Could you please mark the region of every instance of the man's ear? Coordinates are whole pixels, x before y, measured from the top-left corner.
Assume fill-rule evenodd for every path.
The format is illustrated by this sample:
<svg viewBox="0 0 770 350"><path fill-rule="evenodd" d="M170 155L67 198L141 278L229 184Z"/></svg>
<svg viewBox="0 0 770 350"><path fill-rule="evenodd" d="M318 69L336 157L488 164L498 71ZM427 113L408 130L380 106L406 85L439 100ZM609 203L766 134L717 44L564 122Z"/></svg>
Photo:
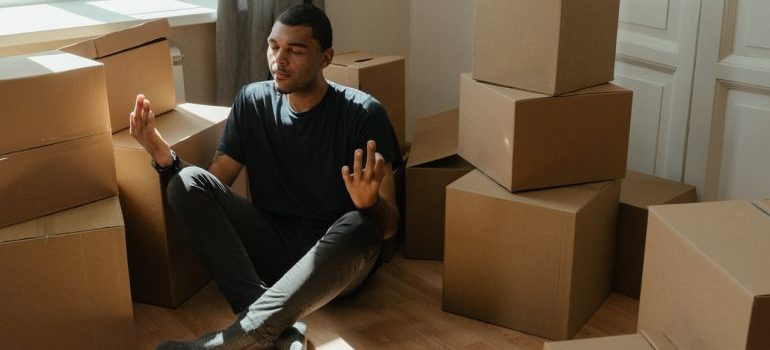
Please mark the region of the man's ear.
<svg viewBox="0 0 770 350"><path fill-rule="evenodd" d="M321 67L322 69L327 67L332 61L334 54L334 52L332 48L328 48L328 49L322 52L322 56Z"/></svg>

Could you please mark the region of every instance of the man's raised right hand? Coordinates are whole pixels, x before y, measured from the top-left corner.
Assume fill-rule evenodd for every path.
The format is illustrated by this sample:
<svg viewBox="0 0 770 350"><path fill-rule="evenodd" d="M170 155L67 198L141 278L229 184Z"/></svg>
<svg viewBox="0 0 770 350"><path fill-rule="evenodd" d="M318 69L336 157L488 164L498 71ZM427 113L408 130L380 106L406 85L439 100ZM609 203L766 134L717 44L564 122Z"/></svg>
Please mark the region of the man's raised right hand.
<svg viewBox="0 0 770 350"><path fill-rule="evenodd" d="M154 114L150 107L150 102L143 94L138 94L136 100L134 111L130 115L130 134L137 140L156 162L159 166L164 167L171 165L172 162L171 149L169 145L162 137L155 127L156 122Z"/></svg>

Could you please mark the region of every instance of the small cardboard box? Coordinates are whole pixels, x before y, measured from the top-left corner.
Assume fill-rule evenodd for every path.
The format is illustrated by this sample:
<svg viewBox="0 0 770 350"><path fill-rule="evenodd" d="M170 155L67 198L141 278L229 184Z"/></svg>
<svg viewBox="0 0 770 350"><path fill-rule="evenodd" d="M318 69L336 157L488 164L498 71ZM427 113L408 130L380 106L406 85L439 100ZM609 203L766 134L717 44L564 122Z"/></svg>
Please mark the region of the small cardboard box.
<svg viewBox="0 0 770 350"><path fill-rule="evenodd" d="M625 178L621 182L621 190L616 251L614 283L615 290L635 298L639 298L647 223L647 207L654 205L688 203L696 202L696 190L694 186L647 175L633 171L628 171Z"/></svg>
<svg viewBox="0 0 770 350"><path fill-rule="evenodd" d="M118 189L116 179L115 162L109 130L98 134L0 156L0 227L20 222L97 200L117 195Z"/></svg>
<svg viewBox="0 0 770 350"><path fill-rule="evenodd" d="M410 155L406 169L406 208L405 223L406 227L405 254L406 258L425 259L443 259L444 237L445 187L472 170L474 167L457 155L457 143L459 119L459 111L455 109L437 115L421 119L417 122Z"/></svg>
<svg viewBox="0 0 770 350"><path fill-rule="evenodd" d="M597 0L583 1L561 0L477 0L475 7L475 36L473 52L473 77L479 80L549 95L559 95L614 80L614 67L619 8L619 0Z"/></svg>
<svg viewBox="0 0 770 350"><path fill-rule="evenodd" d="M0 229L0 322L0 337L3 349L122 349L131 350L136 348L133 313L130 293L123 222L118 199L113 197L26 222Z"/></svg>
<svg viewBox="0 0 770 350"><path fill-rule="evenodd" d="M570 339L606 300L612 289L612 280L616 223L620 185L619 181L602 182L515 194L509 192L479 171L474 170L451 184L446 188L446 212L443 293L444 310L554 340Z"/></svg>
<svg viewBox="0 0 770 350"><path fill-rule="evenodd" d="M130 134L128 129L114 135L115 154L120 196L127 228L126 233L133 300L151 304L174 307L180 304L210 280L208 273L192 250L186 238L177 230L172 211L166 201L166 181L152 168L148 154ZM229 108L185 103L157 118L156 127L180 158L191 164L206 168L212 159L229 113Z"/></svg>
<svg viewBox="0 0 770 350"><path fill-rule="evenodd" d="M113 134L129 127L129 114L134 108L137 94L141 93L151 100L152 108L156 115L172 110L176 104L175 90L172 71L172 65L167 36L171 33L166 18L143 23L117 32L111 33L62 48L61 50L102 62L105 67L110 120Z"/></svg>
<svg viewBox="0 0 770 350"><path fill-rule="evenodd" d="M469 74L462 74L460 85L460 108L459 155L510 191L521 191L622 178L626 171L632 97L632 92L609 83L557 97L553 97L479 82L471 78Z"/></svg>
<svg viewBox="0 0 770 350"><path fill-rule="evenodd" d="M6 154L89 136L111 130L107 116L107 102L103 64L61 51L50 51L20 56L0 58L0 101L3 111L0 115L0 121L3 126L0 130L0 159Z"/></svg>
<svg viewBox="0 0 770 350"><path fill-rule="evenodd" d="M677 350L662 333L641 331L640 334L625 335L587 339L583 339L553 342L546 342L542 350Z"/></svg>
<svg viewBox="0 0 770 350"><path fill-rule="evenodd" d="M384 106L397 137L400 148L403 152L405 145L405 127L406 123L405 114L405 62L404 57L380 55L355 51L334 56L332 63L323 70L325 78L336 83L358 89L373 96Z"/></svg>
<svg viewBox="0 0 770 350"><path fill-rule="evenodd" d="M770 254L770 200L756 201L735 200L729 201L655 206L649 208L649 213L638 323L640 329L662 331L679 350L770 349Z"/></svg>

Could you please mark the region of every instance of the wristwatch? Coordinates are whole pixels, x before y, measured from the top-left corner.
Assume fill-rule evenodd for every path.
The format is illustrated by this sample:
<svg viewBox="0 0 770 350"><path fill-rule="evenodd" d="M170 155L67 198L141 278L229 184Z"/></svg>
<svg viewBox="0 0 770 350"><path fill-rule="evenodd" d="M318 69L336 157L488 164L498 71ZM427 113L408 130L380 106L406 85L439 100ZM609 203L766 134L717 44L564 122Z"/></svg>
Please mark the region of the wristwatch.
<svg viewBox="0 0 770 350"><path fill-rule="evenodd" d="M180 169L180 160L175 151L171 150L172 163L168 166L164 167L161 166L153 159L151 163L154 169L160 174L172 174L176 172Z"/></svg>

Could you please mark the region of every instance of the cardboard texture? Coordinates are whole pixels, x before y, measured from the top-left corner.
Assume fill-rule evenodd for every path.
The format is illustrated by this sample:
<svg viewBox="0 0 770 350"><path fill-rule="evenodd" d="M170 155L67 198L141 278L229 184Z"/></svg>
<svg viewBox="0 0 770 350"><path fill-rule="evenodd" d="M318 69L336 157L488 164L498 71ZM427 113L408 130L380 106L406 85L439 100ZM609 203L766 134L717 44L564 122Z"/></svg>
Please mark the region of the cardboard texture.
<svg viewBox="0 0 770 350"><path fill-rule="evenodd" d="M545 342L543 350L677 350L662 333L641 331L640 334L625 335L587 339L583 339L553 342Z"/></svg>
<svg viewBox="0 0 770 350"><path fill-rule="evenodd" d="M115 195L118 191L115 170L115 160L111 144L111 134L107 132L0 156L0 222L0 227L20 222Z"/></svg>
<svg viewBox="0 0 770 350"><path fill-rule="evenodd" d="M323 70L325 78L336 83L358 89L375 97L384 107L398 139L400 150L404 150L406 141L405 132L406 121L405 116L405 61L403 57L381 55L355 51L334 56L332 63Z"/></svg>
<svg viewBox="0 0 770 350"><path fill-rule="evenodd" d="M466 73L461 75L460 90L460 107L459 155L510 191L520 191L623 178L626 168L630 123L632 92L609 83L558 97L554 97L477 82Z"/></svg>
<svg viewBox="0 0 770 350"><path fill-rule="evenodd" d="M0 158L5 154L93 135L110 130L107 109L106 89L104 81L104 68L102 64L67 53L56 51L45 52L19 56L0 58L0 102L3 106L3 112L0 117L3 126L0 130Z"/></svg>
<svg viewBox="0 0 770 350"><path fill-rule="evenodd" d="M615 290L638 299L640 291L647 222L647 207L653 205L688 203L696 202L696 190L694 186L684 184L632 171L628 171L625 178L621 182L621 190L618 225L614 280Z"/></svg>
<svg viewBox="0 0 770 350"><path fill-rule="evenodd" d="M475 29L473 55L473 75L475 79L530 91L534 91L550 95L558 95L614 80L614 70L619 8L619 0L602 0L580 1L554 0L533 1L519 0L478 0L475 6Z"/></svg>
<svg viewBox="0 0 770 350"><path fill-rule="evenodd" d="M457 144L459 120L459 110L456 109L418 120L412 142L411 152L406 167L405 257L417 259L443 259L444 236L445 187L473 169L472 165L457 155Z"/></svg>
<svg viewBox="0 0 770 350"><path fill-rule="evenodd" d="M165 200L166 181L159 176L151 166L149 157L144 149L133 139L128 130L113 135L120 196L127 228L127 242L132 295L135 301L164 306L175 307L188 298L210 280L208 273L190 247L186 239L176 228L172 212ZM229 108L184 103L174 110L158 117L156 127L179 156L187 162L205 168L211 162L228 115Z"/></svg>
<svg viewBox="0 0 770 350"><path fill-rule="evenodd" d="M75 54L102 62L105 68L110 121L113 133L129 128L129 114L133 110L137 94L142 93L152 102L152 108L156 115L172 110L176 104L175 91L172 72L172 65L167 37L171 33L166 18L145 23L68 46L60 49Z"/></svg>
<svg viewBox="0 0 770 350"><path fill-rule="evenodd" d="M641 329L662 331L679 350L752 349L770 349L770 286L770 257L767 253L770 246L770 201L755 201L735 200L731 201L668 205L650 207L638 324Z"/></svg>
<svg viewBox="0 0 770 350"><path fill-rule="evenodd" d="M448 311L554 340L570 339L604 302L611 292L616 224L620 186L619 181L603 182L515 194L508 192L478 170L474 170L451 184L446 188L446 215L443 290L443 309Z"/></svg>
<svg viewBox="0 0 770 350"><path fill-rule="evenodd" d="M0 290L0 337L3 349L135 349L134 319L130 295L123 222L117 196L16 225L0 229L0 280L3 286Z"/></svg>

